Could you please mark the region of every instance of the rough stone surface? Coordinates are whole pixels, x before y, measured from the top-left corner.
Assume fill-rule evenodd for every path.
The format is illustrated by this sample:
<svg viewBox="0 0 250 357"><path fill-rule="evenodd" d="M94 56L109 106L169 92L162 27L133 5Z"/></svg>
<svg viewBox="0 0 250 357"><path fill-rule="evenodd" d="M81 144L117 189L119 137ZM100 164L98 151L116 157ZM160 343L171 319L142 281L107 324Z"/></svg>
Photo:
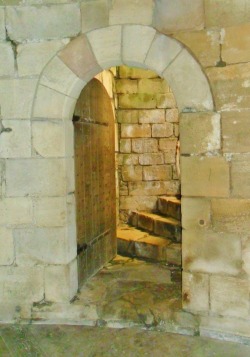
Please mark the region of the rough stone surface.
<svg viewBox="0 0 250 357"><path fill-rule="evenodd" d="M61 227L66 225L67 212L66 211L66 199L63 197L47 197L49 198L43 197L45 198L38 198L34 199L34 218L36 226L41 227Z"/></svg>
<svg viewBox="0 0 250 357"><path fill-rule="evenodd" d="M81 12L82 28L82 32L84 33L89 31L95 29L108 26L109 20L109 14L108 1L106 0L98 0L96 1L86 2L82 2L81 5Z"/></svg>
<svg viewBox="0 0 250 357"><path fill-rule="evenodd" d="M182 194L187 196L222 197L227 197L229 194L229 165L224 158L220 157L181 157L182 183Z"/></svg>
<svg viewBox="0 0 250 357"><path fill-rule="evenodd" d="M178 181L153 181L151 182L134 182L129 184L129 191L131 196L137 196L141 195L150 196L163 195L167 192L171 195L175 195L179 193L180 185Z"/></svg>
<svg viewBox="0 0 250 357"><path fill-rule="evenodd" d="M109 21L111 25L120 24L134 24L149 25L152 23L152 19L154 4L154 0L139 0L135 2L134 0L113 0L109 15L110 20Z"/></svg>
<svg viewBox="0 0 250 357"><path fill-rule="evenodd" d="M172 33L173 31L194 30L194 29L199 30L204 27L204 9L202 0L193 0L191 7L189 1L178 0L172 1L168 1L160 0L156 2L153 25L162 33Z"/></svg>
<svg viewBox="0 0 250 357"><path fill-rule="evenodd" d="M102 29L98 29L88 33L87 36L96 58L99 65L104 69L121 64L122 61L121 56L121 50L122 30L121 26L113 26L106 28Z"/></svg>
<svg viewBox="0 0 250 357"><path fill-rule="evenodd" d="M180 117L180 131L181 149L181 153L186 154L194 153L197 154L213 151L219 150L221 146L221 132L220 115L215 113L182 113Z"/></svg>
<svg viewBox="0 0 250 357"><path fill-rule="evenodd" d="M130 125L125 124L121 125L121 137L124 138L130 138L128 137L134 138L138 138L142 137L143 138L147 137L151 137L151 126L148 124L141 124L135 125L137 124Z"/></svg>
<svg viewBox="0 0 250 357"><path fill-rule="evenodd" d="M158 151L158 143L156 139L147 139L141 138L143 139L138 138L140 139L132 139L132 152L137 153L153 153Z"/></svg>
<svg viewBox="0 0 250 357"><path fill-rule="evenodd" d="M211 214L210 202L208 199L204 198L192 198L182 197L181 201L182 209L182 227L185 229L202 229L200 228L206 229L210 226L211 216L210 218Z"/></svg>
<svg viewBox="0 0 250 357"><path fill-rule="evenodd" d="M205 19L206 27L225 27L237 25L244 23L249 22L250 16L250 5L248 0L205 0L204 5L205 3Z"/></svg>
<svg viewBox="0 0 250 357"><path fill-rule="evenodd" d="M49 60L62 48L68 43L68 40L55 40L53 41L48 41L36 43L32 43L22 44L17 46L17 60L18 72L19 76L30 76L39 75Z"/></svg>
<svg viewBox="0 0 250 357"><path fill-rule="evenodd" d="M248 315L249 311L249 282L231 277L212 276L210 279L210 290L211 308L211 312L226 316L231 316L244 317Z"/></svg>
<svg viewBox="0 0 250 357"><path fill-rule="evenodd" d="M0 43L0 76L13 76L14 74L15 69L14 66L14 54L10 43L8 42L4 42L6 43Z"/></svg>
<svg viewBox="0 0 250 357"><path fill-rule="evenodd" d="M250 111L243 111L241 112L236 111L232 112L222 112L222 128L223 150L224 153L243 153L250 152L250 143L248 139L248 135L246 135L249 127L249 123Z"/></svg>
<svg viewBox="0 0 250 357"><path fill-rule="evenodd" d="M214 199L211 201L212 219L212 223L214 228L218 231L222 231L240 233L248 233L250 228L250 199L235 199L229 198L231 199Z"/></svg>
<svg viewBox="0 0 250 357"><path fill-rule="evenodd" d="M3 7L1 7L0 10L0 40L5 40L6 36L5 27L5 11Z"/></svg>
<svg viewBox="0 0 250 357"><path fill-rule="evenodd" d="M183 308L186 310L197 311L195 312L207 311L209 308L209 276L205 274L197 273L191 273L183 272L183 286L182 290L183 298Z"/></svg>
<svg viewBox="0 0 250 357"><path fill-rule="evenodd" d="M14 303L21 305L27 302L38 302L42 300L44 296L44 272L42 267L32 267L32 270L28 267L15 267L0 267L0 281L1 301L6 302L10 302Z"/></svg>
<svg viewBox="0 0 250 357"><path fill-rule="evenodd" d="M234 234L218 233L211 231L191 230L183 230L183 266L185 270L196 272L200 272L214 274L219 274L236 275L240 272L241 266L241 242L240 237Z"/></svg>
<svg viewBox="0 0 250 357"><path fill-rule="evenodd" d="M130 181L128 182L137 181L141 181L142 179L142 167L140 166L131 166L127 165L122 167L122 176L124 181Z"/></svg>
<svg viewBox="0 0 250 357"><path fill-rule="evenodd" d="M2 123L4 127L10 129L10 132L4 132L1 134L0 147L0 157L5 158L27 158L31 157L31 144L30 140L31 134L31 126L30 121L26 120L3 120Z"/></svg>
<svg viewBox="0 0 250 357"><path fill-rule="evenodd" d="M213 94L215 99L216 109L222 111L227 111L243 109L250 109L250 93L249 89L250 63L245 63L243 64L239 64L231 65L224 67L209 68L206 71L212 87Z"/></svg>
<svg viewBox="0 0 250 357"><path fill-rule="evenodd" d="M172 176L172 169L170 165L154 165L150 166L147 166L143 167L143 179L146 181L158 181L156 180L164 181L171 180Z"/></svg>
<svg viewBox="0 0 250 357"><path fill-rule="evenodd" d="M1 214L0 223L1 225L5 225L13 227L22 226L26 226L32 224L33 216L33 208L31 199L26 197L22 198L22 197L18 198L16 197L14 198L6 198L0 201L0 210Z"/></svg>
<svg viewBox="0 0 250 357"><path fill-rule="evenodd" d="M65 164L64 160L56 159L20 159L18 160L8 160L6 164L6 183L7 181L6 195L10 197L23 196L61 196L65 194L66 187L65 176Z"/></svg>
<svg viewBox="0 0 250 357"><path fill-rule="evenodd" d="M64 301L68 302L76 295L78 287L77 274L77 263L76 259L67 265L50 266L45 268L45 299L49 301L63 302ZM57 278L60 277L60 279Z"/></svg>
<svg viewBox="0 0 250 357"><path fill-rule="evenodd" d="M61 5L40 6L38 7L33 6L6 7L6 27L10 38L15 41L19 41L43 39L51 39L76 36L80 31L80 9L78 4L65 4Z"/></svg>
<svg viewBox="0 0 250 357"><path fill-rule="evenodd" d="M10 265L12 265L14 261L14 251L13 236L12 231L13 230L2 227L0 227L0 242L2 249L1 247L0 254L0 262L1 266ZM1 207L0 209L1 211ZM1 291L1 287L0 289Z"/></svg>
<svg viewBox="0 0 250 357"><path fill-rule="evenodd" d="M166 79L174 93L177 102L178 108L180 112L187 108L193 108L198 111L213 110L213 100L211 94L210 88L208 84L207 79L204 75L199 65L187 50L183 49L181 52L167 68L163 73L163 77Z"/></svg>
<svg viewBox="0 0 250 357"><path fill-rule="evenodd" d="M219 30L214 30L210 29L212 30L208 30L189 32L179 32L173 34L174 38L182 43L189 48L203 67L215 66L219 62L220 58L220 34Z"/></svg>
<svg viewBox="0 0 250 357"><path fill-rule="evenodd" d="M0 81L0 100L1 104L2 116L6 119L29 119L31 115L31 108L34 96L37 83L37 79L4 79ZM11 106L10 103L10 97L11 99Z"/></svg>
<svg viewBox="0 0 250 357"><path fill-rule="evenodd" d="M244 62L250 62L250 49L249 51L250 43L249 35L250 29L250 24L245 24L245 25L226 28L223 41L222 50L222 59L228 64ZM249 9L250 11L250 4ZM249 17L250 19L250 12Z"/></svg>
<svg viewBox="0 0 250 357"><path fill-rule="evenodd" d="M250 196L250 164L249 159L250 155L249 154L245 154L239 155L241 154L237 154L233 156L232 163L231 173L232 187L232 195L237 197L244 198L249 198Z"/></svg>

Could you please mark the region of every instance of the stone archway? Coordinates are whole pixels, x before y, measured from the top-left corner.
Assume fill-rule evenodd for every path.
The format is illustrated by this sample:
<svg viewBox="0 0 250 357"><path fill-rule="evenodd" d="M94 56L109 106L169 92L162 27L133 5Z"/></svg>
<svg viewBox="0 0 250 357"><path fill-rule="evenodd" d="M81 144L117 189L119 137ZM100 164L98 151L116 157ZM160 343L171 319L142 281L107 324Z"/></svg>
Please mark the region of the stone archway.
<svg viewBox="0 0 250 357"><path fill-rule="evenodd" d="M40 140L48 143L48 149L44 150L43 155L44 161L58 166L58 173L61 177L59 190L58 185L58 176L48 177L50 188L57 187L57 195L66 207L66 217L60 244L61 249L45 275L45 299L52 301L68 301L73 297L77 290L76 241L74 183L74 169L73 126L71 120L77 99L81 91L88 81L104 69L122 64L150 69L156 72L168 82L174 93L180 114L185 112L183 122L188 124L190 135L195 137L196 128L202 135L196 139L203 142L202 151L217 150L218 136L217 124L219 119L213 115L214 105L208 81L200 66L183 45L170 37L161 34L151 27L138 25L117 25L88 32L74 39L49 62L44 69L39 81L34 102L32 118L38 123L42 121L46 128L40 132ZM185 175L187 162L183 162L183 177L182 186L184 195L195 195L190 188L190 183L193 179L192 175ZM182 146L184 154L201 153L194 142L184 141ZM204 115L206 120L211 121L211 128L208 132L204 130L203 119ZM51 281L58 278L62 282L58 291L52 286ZM55 135L51 134L50 128L57 123L57 131ZM214 182L210 181L208 191L213 189ZM61 145L53 145L53 140L58 140ZM213 157L210 165L213 169ZM64 279L60 279L63 273Z"/></svg>

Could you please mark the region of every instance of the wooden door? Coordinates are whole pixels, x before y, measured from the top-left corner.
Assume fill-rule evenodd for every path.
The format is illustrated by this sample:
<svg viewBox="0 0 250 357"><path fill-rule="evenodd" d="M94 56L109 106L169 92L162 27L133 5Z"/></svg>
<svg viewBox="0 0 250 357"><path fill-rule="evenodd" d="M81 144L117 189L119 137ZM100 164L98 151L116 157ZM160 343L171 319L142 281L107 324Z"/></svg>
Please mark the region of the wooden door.
<svg viewBox="0 0 250 357"><path fill-rule="evenodd" d="M98 80L93 79L83 90L77 102L73 118L75 137L75 167L76 189L76 208L77 224L78 258L79 285L81 284L103 267L105 263L111 260L116 254L116 221L115 176L114 117L110 99L103 85Z"/></svg>

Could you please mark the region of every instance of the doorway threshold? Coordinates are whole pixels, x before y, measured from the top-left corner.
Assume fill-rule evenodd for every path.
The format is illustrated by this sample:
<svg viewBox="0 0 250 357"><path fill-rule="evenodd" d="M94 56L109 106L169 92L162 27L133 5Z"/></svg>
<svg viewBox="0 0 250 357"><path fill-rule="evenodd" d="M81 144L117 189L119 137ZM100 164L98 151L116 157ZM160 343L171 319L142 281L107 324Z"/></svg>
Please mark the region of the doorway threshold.
<svg viewBox="0 0 250 357"><path fill-rule="evenodd" d="M104 326L116 328L139 327L154 330L164 331L189 335L196 335L198 330L198 322L195 316L182 310L181 301L181 282L172 281L170 272L164 264L150 262L121 256L117 256L85 284L71 303L50 303L39 306L34 306L32 310L32 323L51 324L61 324L95 326Z"/></svg>

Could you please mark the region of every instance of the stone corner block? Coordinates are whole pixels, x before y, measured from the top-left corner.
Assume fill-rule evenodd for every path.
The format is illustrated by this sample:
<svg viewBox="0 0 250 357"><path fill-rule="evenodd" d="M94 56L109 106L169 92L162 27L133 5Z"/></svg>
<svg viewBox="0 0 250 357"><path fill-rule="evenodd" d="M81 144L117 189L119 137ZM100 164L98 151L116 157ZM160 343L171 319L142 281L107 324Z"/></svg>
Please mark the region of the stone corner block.
<svg viewBox="0 0 250 357"><path fill-rule="evenodd" d="M45 268L45 298L47 301L58 302L68 302L74 297L77 292L78 286L77 260L75 259L67 265L59 265L49 266Z"/></svg>

